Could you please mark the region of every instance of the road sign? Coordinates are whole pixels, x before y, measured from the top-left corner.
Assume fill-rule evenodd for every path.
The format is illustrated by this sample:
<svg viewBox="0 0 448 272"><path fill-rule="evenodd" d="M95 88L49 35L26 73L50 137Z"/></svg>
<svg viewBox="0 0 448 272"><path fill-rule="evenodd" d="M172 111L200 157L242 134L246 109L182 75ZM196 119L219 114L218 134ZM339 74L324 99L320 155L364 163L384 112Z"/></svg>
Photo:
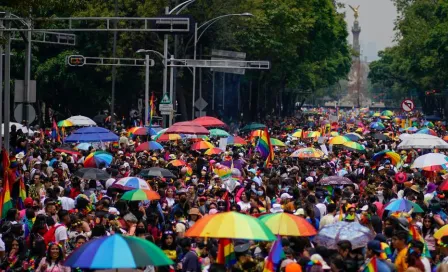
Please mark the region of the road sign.
<svg viewBox="0 0 448 272"><path fill-rule="evenodd" d="M169 112L173 111L173 104L159 104L159 111L164 112Z"/></svg>
<svg viewBox="0 0 448 272"><path fill-rule="evenodd" d="M16 121L16 122L20 123L24 120L26 120L28 124L30 124L36 120L36 112L33 106L28 104L28 105L20 103L15 107L14 114L14 118ZM26 107L27 112L27 116L25 116L23 107Z"/></svg>
<svg viewBox="0 0 448 272"><path fill-rule="evenodd" d="M85 60L84 56L80 55L72 55L67 57L67 62L69 66L83 66L85 64Z"/></svg>
<svg viewBox="0 0 448 272"><path fill-rule="evenodd" d="M413 111L415 107L414 101L410 99L406 99L402 101L401 106L404 111L409 112Z"/></svg>
<svg viewBox="0 0 448 272"><path fill-rule="evenodd" d="M168 95L168 93L165 93L161 101L160 100L160 104L172 104L170 99Z"/></svg>
<svg viewBox="0 0 448 272"><path fill-rule="evenodd" d="M201 96L195 103L195 107L200 111L204 110L207 106L208 104Z"/></svg>
<svg viewBox="0 0 448 272"><path fill-rule="evenodd" d="M25 87L24 80L21 80L15 79L14 102L19 103L35 103L36 101L36 81L34 80L30 80L29 83L30 84L29 89L29 94L27 98Z"/></svg>

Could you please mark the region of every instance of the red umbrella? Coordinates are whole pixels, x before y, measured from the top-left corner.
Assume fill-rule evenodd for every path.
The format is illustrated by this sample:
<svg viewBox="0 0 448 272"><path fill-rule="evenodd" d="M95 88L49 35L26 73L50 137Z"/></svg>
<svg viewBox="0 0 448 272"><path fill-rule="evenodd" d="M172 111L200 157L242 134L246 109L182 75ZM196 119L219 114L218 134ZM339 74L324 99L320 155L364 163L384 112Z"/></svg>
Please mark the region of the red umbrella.
<svg viewBox="0 0 448 272"><path fill-rule="evenodd" d="M178 122L169 127L165 134L186 134L205 135L209 135L209 131L204 127L196 123L192 122Z"/></svg>
<svg viewBox="0 0 448 272"><path fill-rule="evenodd" d="M62 148L56 148L55 151L57 152L66 153L72 155L81 155L81 153L76 151L71 150Z"/></svg>
<svg viewBox="0 0 448 272"><path fill-rule="evenodd" d="M446 181L443 181L441 185L440 185L438 189L441 191L448 191L448 180L444 180Z"/></svg>
<svg viewBox="0 0 448 272"><path fill-rule="evenodd" d="M207 116L203 116L195 119L191 122L201 125L204 127L225 127L226 125L225 123L220 120L216 118Z"/></svg>

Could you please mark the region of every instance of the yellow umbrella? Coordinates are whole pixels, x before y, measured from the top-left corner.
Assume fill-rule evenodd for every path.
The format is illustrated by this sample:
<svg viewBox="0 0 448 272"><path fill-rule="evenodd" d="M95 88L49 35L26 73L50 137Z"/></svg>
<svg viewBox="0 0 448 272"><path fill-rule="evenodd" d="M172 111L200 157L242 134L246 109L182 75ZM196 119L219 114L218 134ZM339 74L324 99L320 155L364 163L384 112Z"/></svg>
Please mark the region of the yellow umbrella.
<svg viewBox="0 0 448 272"><path fill-rule="evenodd" d="M344 144L346 142L350 141L350 139L344 136L338 136L331 138L328 143L328 144L337 145Z"/></svg>

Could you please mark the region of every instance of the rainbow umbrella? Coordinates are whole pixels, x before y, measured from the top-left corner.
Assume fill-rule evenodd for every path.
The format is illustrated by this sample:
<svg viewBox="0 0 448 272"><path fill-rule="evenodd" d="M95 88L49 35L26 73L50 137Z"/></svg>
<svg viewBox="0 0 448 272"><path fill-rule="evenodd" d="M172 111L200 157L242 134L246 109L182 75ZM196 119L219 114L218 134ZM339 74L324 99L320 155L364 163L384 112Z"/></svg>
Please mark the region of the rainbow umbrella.
<svg viewBox="0 0 448 272"><path fill-rule="evenodd" d="M435 239L440 240L442 237L447 236L448 236L448 225L445 225L439 229L435 232L433 236L434 236Z"/></svg>
<svg viewBox="0 0 448 272"><path fill-rule="evenodd" d="M257 137L261 137L260 136L263 132L263 130L255 130L251 132L250 135L251 138Z"/></svg>
<svg viewBox="0 0 448 272"><path fill-rule="evenodd" d="M219 165L213 169L213 172L217 175L222 179L226 179L231 177L231 169L228 167L223 165Z"/></svg>
<svg viewBox="0 0 448 272"><path fill-rule="evenodd" d="M297 138L302 138L303 132L300 128L299 130L295 131L291 136Z"/></svg>
<svg viewBox="0 0 448 272"><path fill-rule="evenodd" d="M270 141L271 141L271 145L274 146L286 147L286 144L279 140L275 138L271 138Z"/></svg>
<svg viewBox="0 0 448 272"><path fill-rule="evenodd" d="M176 167L185 166L186 164L186 162L182 160L176 159L177 160L173 160L168 163Z"/></svg>
<svg viewBox="0 0 448 272"><path fill-rule="evenodd" d="M347 137L343 136L337 136L332 138L331 138L328 143L328 144L333 145L340 145L346 142L350 141L351 140Z"/></svg>
<svg viewBox="0 0 448 272"><path fill-rule="evenodd" d="M195 143L191 146L191 150L202 150L207 149L214 148L214 145L209 142L205 141L200 141Z"/></svg>
<svg viewBox="0 0 448 272"><path fill-rule="evenodd" d="M384 158L386 158L390 159L393 165L397 165L401 160L401 159L400 155L393 151L389 150L385 150L375 154L374 155L372 158L373 160L378 161Z"/></svg>
<svg viewBox="0 0 448 272"><path fill-rule="evenodd" d="M443 138L444 141L448 141L448 135L445 135Z"/></svg>
<svg viewBox="0 0 448 272"><path fill-rule="evenodd" d="M114 188L118 188L124 190L131 190L138 189L149 190L151 189L147 182L145 180L135 177L126 177L120 179L113 183L111 187Z"/></svg>
<svg viewBox="0 0 448 272"><path fill-rule="evenodd" d="M415 127L409 127L405 129L405 131L410 132L415 132L419 130Z"/></svg>
<svg viewBox="0 0 448 272"><path fill-rule="evenodd" d="M62 120L63 121L59 121L57 124L58 127L69 127L73 126L73 123L71 121L67 120Z"/></svg>
<svg viewBox="0 0 448 272"><path fill-rule="evenodd" d="M75 251L65 259L63 265L74 268L91 269L109 269L132 268L138 268L145 267L150 265L155 266L166 266L174 264L158 246L144 239L133 236L125 236L116 234L109 236L104 236L100 238L91 240Z"/></svg>
<svg viewBox="0 0 448 272"><path fill-rule="evenodd" d="M229 133L221 129L212 129L208 130L210 131L210 136L219 137L229 137L230 135Z"/></svg>
<svg viewBox="0 0 448 272"><path fill-rule="evenodd" d="M373 129L380 130L384 130L385 128L384 124L383 124L380 122L373 122L370 124L370 128Z"/></svg>
<svg viewBox="0 0 448 272"><path fill-rule="evenodd" d="M347 138L351 141L358 141L364 138L359 134L357 133L349 133L343 136Z"/></svg>
<svg viewBox="0 0 448 272"><path fill-rule="evenodd" d="M227 145L245 145L247 144L245 140L242 138L238 136L229 136L227 139Z"/></svg>
<svg viewBox="0 0 448 272"><path fill-rule="evenodd" d="M188 177L191 177L193 173L193 171L191 167L187 165L186 167L185 165L186 170L186 174L184 174Z"/></svg>
<svg viewBox="0 0 448 272"><path fill-rule="evenodd" d="M389 120L392 119L388 116L381 116L378 118L385 120Z"/></svg>
<svg viewBox="0 0 448 272"><path fill-rule="evenodd" d="M207 155L217 155L223 153L221 152L225 152L219 148L211 148L207 150L207 152L206 150L204 154Z"/></svg>
<svg viewBox="0 0 448 272"><path fill-rule="evenodd" d="M380 112L375 112L373 115L373 117L377 117L381 116Z"/></svg>
<svg viewBox="0 0 448 272"><path fill-rule="evenodd" d="M151 128L143 127L133 127L128 130L128 135L129 137L136 136L156 135L157 135L156 131Z"/></svg>
<svg viewBox="0 0 448 272"><path fill-rule="evenodd" d="M412 210L417 213L422 213L424 212L422 208L417 204L413 202L406 199L398 199L393 201L386 205L387 206L383 209L393 212L408 212Z"/></svg>
<svg viewBox="0 0 448 272"><path fill-rule="evenodd" d="M432 129L428 128L424 128L416 132L416 134L425 134L430 135L437 136L437 133Z"/></svg>
<svg viewBox="0 0 448 272"><path fill-rule="evenodd" d="M141 144L137 147L135 151L138 152L146 151L157 150L163 149L163 146L157 142L153 141L148 141L150 142L145 142Z"/></svg>
<svg viewBox="0 0 448 272"><path fill-rule="evenodd" d="M111 163L113 158L111 154L107 152L101 151L97 151L93 153L91 153L85 158L84 163L84 167L89 168L94 168L99 167L103 162L105 166L109 166Z"/></svg>
<svg viewBox="0 0 448 272"><path fill-rule="evenodd" d="M425 121L424 124L424 126L426 126L430 128L434 128L434 124L430 121Z"/></svg>
<svg viewBox="0 0 448 272"><path fill-rule="evenodd" d="M366 151L364 146L358 143L351 141L349 141L342 144L342 146L343 148L348 150L351 151L362 153L365 153Z"/></svg>
<svg viewBox="0 0 448 272"><path fill-rule="evenodd" d="M290 155L290 157L302 159L318 159L323 157L326 155L321 150L314 148L303 148L295 151Z"/></svg>
<svg viewBox="0 0 448 272"><path fill-rule="evenodd" d="M159 142L163 142L174 141L180 140L183 138L178 134L161 134L160 136L156 137L155 136L155 140Z"/></svg>
<svg viewBox="0 0 448 272"><path fill-rule="evenodd" d="M272 241L276 240L276 236L272 233L266 225L254 217L240 213L234 212L225 212L206 216L198 220L193 226L189 228L185 234L185 236L190 237L221 238L266 241Z"/></svg>
<svg viewBox="0 0 448 272"><path fill-rule="evenodd" d="M274 213L272 214L267 214L260 217L259 220L265 224L269 228L273 234L277 235L286 236L298 236L302 237L307 236L313 236L317 234L316 229L304 218L287 213Z"/></svg>
<svg viewBox="0 0 448 272"><path fill-rule="evenodd" d="M149 201L156 200L160 200L160 196L156 191L150 190L135 189L135 190L128 191L124 193L121 199L131 201L138 201L151 200Z"/></svg>
<svg viewBox="0 0 448 272"><path fill-rule="evenodd" d="M390 117L394 115L394 113L393 112L389 110L384 110L386 111L381 112L381 116L386 116Z"/></svg>
<svg viewBox="0 0 448 272"><path fill-rule="evenodd" d="M317 131L310 131L306 133L306 137L309 138L316 138L321 136L321 133Z"/></svg>
<svg viewBox="0 0 448 272"><path fill-rule="evenodd" d="M334 131L333 130L330 134L331 137L341 136L340 135L338 132Z"/></svg>

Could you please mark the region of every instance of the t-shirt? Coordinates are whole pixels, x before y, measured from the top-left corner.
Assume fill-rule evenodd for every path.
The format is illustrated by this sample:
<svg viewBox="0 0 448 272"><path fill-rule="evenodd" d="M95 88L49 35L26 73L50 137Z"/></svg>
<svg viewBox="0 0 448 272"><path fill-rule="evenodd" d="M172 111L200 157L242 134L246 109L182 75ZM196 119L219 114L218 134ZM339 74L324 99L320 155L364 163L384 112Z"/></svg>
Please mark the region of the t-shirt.
<svg viewBox="0 0 448 272"><path fill-rule="evenodd" d="M408 267L407 258L407 248L405 248L398 252L398 253L394 263L395 263L396 267L398 272L404 272L406 271Z"/></svg>
<svg viewBox="0 0 448 272"><path fill-rule="evenodd" d="M431 265L429 259L425 257L422 257L420 258L423 265L424 265L425 271L425 272L429 272L433 271L431 269Z"/></svg>
<svg viewBox="0 0 448 272"><path fill-rule="evenodd" d="M61 197L60 199L62 208L67 211L71 210L75 208L75 201L72 199L68 197Z"/></svg>
<svg viewBox="0 0 448 272"><path fill-rule="evenodd" d="M3 240L2 239L2 234L0 234L0 252L5 252L5 244Z"/></svg>
<svg viewBox="0 0 448 272"><path fill-rule="evenodd" d="M198 257L196 253L192 251L189 251L184 257L182 260L182 271L185 272L196 272L201 271L201 269Z"/></svg>
<svg viewBox="0 0 448 272"><path fill-rule="evenodd" d="M63 225L58 223L54 226L57 227L55 231L55 241L59 243L61 241L67 240L68 239L67 228Z"/></svg>

